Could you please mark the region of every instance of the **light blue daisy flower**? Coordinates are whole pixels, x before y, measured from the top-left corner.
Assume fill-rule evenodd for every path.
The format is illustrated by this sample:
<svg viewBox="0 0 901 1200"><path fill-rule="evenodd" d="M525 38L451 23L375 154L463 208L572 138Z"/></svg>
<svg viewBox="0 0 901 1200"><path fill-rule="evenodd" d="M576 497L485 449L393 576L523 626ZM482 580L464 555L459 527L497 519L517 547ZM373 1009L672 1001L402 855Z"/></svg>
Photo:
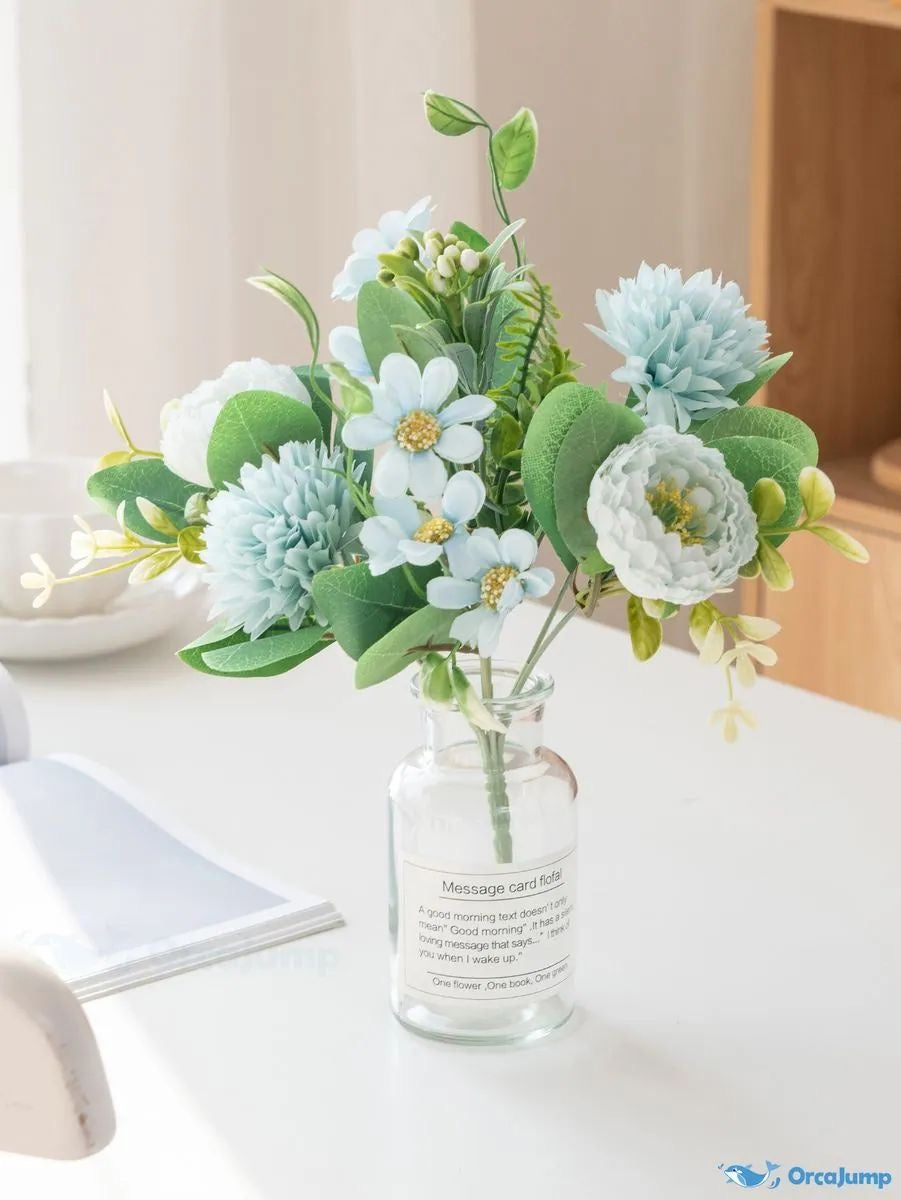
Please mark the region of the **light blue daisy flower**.
<svg viewBox="0 0 901 1200"><path fill-rule="evenodd" d="M466 526L483 507L486 496L485 484L473 471L460 471L452 476L444 489L439 515L425 514L411 497L376 497L374 504L378 515L365 520L360 535L360 540L369 557L369 567L372 575L380 575L406 562L418 566L430 565L445 554L452 571L466 571L465 555L468 538Z"/></svg>
<svg viewBox="0 0 901 1200"><path fill-rule="evenodd" d="M396 352L382 359L379 382L370 386L374 412L348 419L341 433L345 445L355 450L368 450L385 445L386 451L375 465L372 490L388 497L401 497L408 489L418 499L428 501L440 496L448 477L445 461L465 465L477 461L485 448L481 432L468 423L485 419L494 411L495 403L483 395L467 395L445 403L457 387L458 369L452 359L442 356L429 361L422 372L414 360Z"/></svg>
<svg viewBox="0 0 901 1200"><path fill-rule="evenodd" d="M372 378L373 374L357 326L337 326L330 332L328 342L330 352L335 359L343 364L350 374L359 379L366 380Z"/></svg>
<svg viewBox="0 0 901 1200"><path fill-rule="evenodd" d="M450 635L464 644L477 644L480 656L489 657L494 653L506 616L527 597L538 598L547 594L555 582L550 569L534 566L539 544L531 533L521 529L508 530L499 536L492 530L480 527L469 536L460 569L451 575L430 580L426 588L429 604L442 609L470 609L458 616L451 626Z"/></svg>

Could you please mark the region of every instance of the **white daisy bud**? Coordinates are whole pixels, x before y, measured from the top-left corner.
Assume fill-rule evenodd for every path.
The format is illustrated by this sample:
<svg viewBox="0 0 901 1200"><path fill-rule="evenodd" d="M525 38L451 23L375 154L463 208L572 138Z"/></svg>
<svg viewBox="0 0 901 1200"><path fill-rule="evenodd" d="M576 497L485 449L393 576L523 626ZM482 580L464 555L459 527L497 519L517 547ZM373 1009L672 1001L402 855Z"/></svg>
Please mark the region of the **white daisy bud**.
<svg viewBox="0 0 901 1200"><path fill-rule="evenodd" d="M426 273L426 279L429 286L436 294L441 294L445 292L447 286L445 281L434 267Z"/></svg>
<svg viewBox="0 0 901 1200"><path fill-rule="evenodd" d="M449 279L453 277L456 272L455 265L445 252L438 257L436 264L436 268L439 275L445 279Z"/></svg>
<svg viewBox="0 0 901 1200"><path fill-rule="evenodd" d="M460 265L469 273L473 273L477 271L481 264L481 257L479 253L470 248L465 248L460 255Z"/></svg>

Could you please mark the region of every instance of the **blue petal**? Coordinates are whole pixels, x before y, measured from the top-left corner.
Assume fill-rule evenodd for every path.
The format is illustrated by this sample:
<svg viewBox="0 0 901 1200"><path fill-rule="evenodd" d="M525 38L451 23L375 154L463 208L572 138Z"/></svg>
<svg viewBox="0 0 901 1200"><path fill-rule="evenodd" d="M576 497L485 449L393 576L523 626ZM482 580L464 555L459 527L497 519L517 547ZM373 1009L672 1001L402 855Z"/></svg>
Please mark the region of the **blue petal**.
<svg viewBox="0 0 901 1200"><path fill-rule="evenodd" d="M480 586L476 582L444 576L429 581L427 585L427 596L429 603L439 608L450 610L469 607L477 603L480 598Z"/></svg>

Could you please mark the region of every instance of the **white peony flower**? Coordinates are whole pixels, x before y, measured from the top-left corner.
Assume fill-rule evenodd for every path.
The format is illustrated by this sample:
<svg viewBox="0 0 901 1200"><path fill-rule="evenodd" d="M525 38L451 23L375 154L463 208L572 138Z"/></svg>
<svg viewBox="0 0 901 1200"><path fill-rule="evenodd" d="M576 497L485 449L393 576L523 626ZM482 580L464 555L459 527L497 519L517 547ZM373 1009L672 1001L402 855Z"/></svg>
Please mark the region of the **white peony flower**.
<svg viewBox="0 0 901 1200"><path fill-rule="evenodd" d="M739 568L752 558L757 548L757 522L743 485L727 470L722 454L691 435L683 435L665 426L652 426L612 452L592 479L586 513L597 535L598 551L615 570L619 581L632 593L645 599L661 599L678 605L698 603L736 580Z"/></svg>
<svg viewBox="0 0 901 1200"><path fill-rule="evenodd" d="M400 353L387 354L381 364L379 382L370 386L374 412L349 418L341 431L344 444L354 450L371 450L385 443L389 447L376 465L373 478L373 489L388 497L399 497L409 489L416 498L428 501L440 495L448 477L443 459L459 465L475 462L483 451L483 434L467 423L485 419L494 411L495 403L484 395L466 395L445 404L457 385L459 371L451 358L441 357L429 360L422 373L414 360Z"/></svg>
<svg viewBox="0 0 901 1200"><path fill-rule="evenodd" d="M737 403L730 396L738 385L751 380L768 355L766 345L769 335L764 322L747 316L747 308L737 283L714 280L711 270L696 273L683 283L681 272L662 264L654 269L642 262L636 278L621 279L618 292L596 292L597 308L605 329L589 325L589 329L626 358L625 366L614 371L612 378L629 385L639 400L635 410L651 425L664 424L685 431L692 420L704 420Z"/></svg>
<svg viewBox="0 0 901 1200"><path fill-rule="evenodd" d="M481 657L490 657L496 648L505 618L525 597L540 598L550 590L555 580L550 569L534 566L539 544L531 533L521 529L506 530L501 536L487 528L479 528L470 535L466 544L466 552L459 565L452 565L453 575L431 579L426 587L429 604L442 609L468 608L453 621L449 634L464 644L477 644Z"/></svg>
<svg viewBox="0 0 901 1200"><path fill-rule="evenodd" d="M426 196L406 211L393 210L382 215L376 229L366 228L357 233L353 240L353 253L346 259L344 269L334 278L332 298L349 301L355 299L363 283L376 279L380 266L377 256L394 250L400 240L411 232L425 232L431 223L431 197Z"/></svg>
<svg viewBox="0 0 901 1200"><path fill-rule="evenodd" d="M356 379L367 380L372 378L373 374L357 326L336 326L329 335L328 344L331 355L344 366Z"/></svg>
<svg viewBox="0 0 901 1200"><path fill-rule="evenodd" d="M396 497L376 496L374 503L377 515L366 520L361 531L360 540L369 557L371 575L381 575L405 562L420 566L432 564L445 554L452 571L464 569L463 557L468 539L466 525L483 507L486 496L485 484L473 471L460 471L452 476L444 489L439 516L424 512L410 496Z"/></svg>
<svg viewBox="0 0 901 1200"><path fill-rule="evenodd" d="M311 401L308 391L289 366L271 364L259 357L248 361L231 363L217 380L205 380L188 394L165 405L161 414L161 448L165 465L178 476L203 488L213 486L207 468L207 451L213 427L220 412L231 397L244 391L265 390L283 394L309 405Z"/></svg>

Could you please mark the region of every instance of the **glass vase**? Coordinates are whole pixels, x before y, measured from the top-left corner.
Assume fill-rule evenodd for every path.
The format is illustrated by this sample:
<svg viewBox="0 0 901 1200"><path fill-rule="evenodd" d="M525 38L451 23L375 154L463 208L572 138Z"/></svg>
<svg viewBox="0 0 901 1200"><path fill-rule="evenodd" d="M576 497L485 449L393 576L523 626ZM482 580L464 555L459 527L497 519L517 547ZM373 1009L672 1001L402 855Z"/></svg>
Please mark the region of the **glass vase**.
<svg viewBox="0 0 901 1200"><path fill-rule="evenodd" d="M523 1042L540 1038L567 1020L573 1010L574 926L576 854L576 782L565 760L543 745L543 715L554 684L547 674L533 673L517 696L511 695L518 672L514 667L494 665L491 681L494 698L484 701L506 730L504 734L474 730L456 708L434 709L420 702L424 728L424 744L399 763L390 783L390 926L392 949L392 1007L400 1023L421 1034L451 1042L494 1044ZM465 669L477 688L479 668ZM412 685L419 700L418 679Z"/></svg>

